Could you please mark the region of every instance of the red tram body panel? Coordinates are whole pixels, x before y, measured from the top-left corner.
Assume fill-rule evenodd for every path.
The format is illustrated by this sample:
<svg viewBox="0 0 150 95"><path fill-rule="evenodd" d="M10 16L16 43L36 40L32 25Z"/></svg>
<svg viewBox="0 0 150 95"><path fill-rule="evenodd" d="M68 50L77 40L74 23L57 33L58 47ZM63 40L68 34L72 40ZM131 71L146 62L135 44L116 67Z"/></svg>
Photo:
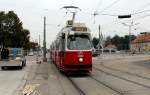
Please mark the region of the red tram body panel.
<svg viewBox="0 0 150 95"><path fill-rule="evenodd" d="M59 33L57 36L57 38L52 44L50 47L50 57L51 59L61 71L69 72L70 71L92 71L92 51L91 36L90 31L84 24L78 23L77 24L67 27L69 26L64 27Z"/></svg>
<svg viewBox="0 0 150 95"><path fill-rule="evenodd" d="M75 70L91 70L92 64L91 65L92 61L91 57L92 57L91 51L69 51L67 52L66 52L64 60L64 66L66 70L72 70L70 69Z"/></svg>

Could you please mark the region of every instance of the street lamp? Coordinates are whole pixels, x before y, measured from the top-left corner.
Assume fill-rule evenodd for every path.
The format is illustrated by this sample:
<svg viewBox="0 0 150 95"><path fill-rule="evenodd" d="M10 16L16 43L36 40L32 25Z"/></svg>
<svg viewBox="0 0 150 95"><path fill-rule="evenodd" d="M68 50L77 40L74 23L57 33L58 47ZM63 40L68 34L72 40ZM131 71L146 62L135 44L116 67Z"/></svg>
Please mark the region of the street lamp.
<svg viewBox="0 0 150 95"><path fill-rule="evenodd" d="M130 46L131 40L131 36L132 26L134 26L139 24L141 23L136 23L134 24L132 20L131 24L122 23L123 25L129 27L129 49L131 49Z"/></svg>

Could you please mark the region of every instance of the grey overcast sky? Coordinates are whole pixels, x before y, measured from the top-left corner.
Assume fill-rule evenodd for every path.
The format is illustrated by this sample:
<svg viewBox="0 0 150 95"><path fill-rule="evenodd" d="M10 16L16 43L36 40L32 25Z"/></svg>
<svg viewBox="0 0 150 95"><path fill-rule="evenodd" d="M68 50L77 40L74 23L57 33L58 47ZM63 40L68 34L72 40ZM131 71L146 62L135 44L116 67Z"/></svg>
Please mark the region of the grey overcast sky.
<svg viewBox="0 0 150 95"><path fill-rule="evenodd" d="M12 10L16 13L17 13L19 17L23 23L24 28L26 28L30 30L31 34L31 40L34 41L38 41L39 37L40 34L41 38L41 45L43 41L43 16L46 16L47 20L46 19L47 27L47 36L46 34L47 40L46 38L47 43L47 47L49 47L50 43L55 39L56 35L63 26L64 25L66 20L70 18L71 14L65 15L66 10L61 10L60 8L67 5L72 5L80 7L83 11L78 12L76 17L76 21L84 22L87 26L91 28L91 32L93 37L95 36L98 37L98 25L100 24L104 36L108 36L108 35L112 36L117 34L122 36L128 34L129 34L128 29L128 27L123 25L122 23L130 24L132 20L135 23L141 23L132 28L132 34L138 35L141 32L148 31L149 33L150 27L150 0L0 0L0 11L8 11ZM119 19L118 20L117 15L123 15L126 14L135 14L131 16L133 17L132 18L124 19ZM100 14L109 14L107 15L97 15L95 18L95 25L94 22L94 18L91 14L95 11L96 11ZM60 24L60 27L56 26ZM141 12L141 11L145 11L146 12ZM108 15L112 15L113 16L108 16ZM133 28L137 28L136 30Z"/></svg>

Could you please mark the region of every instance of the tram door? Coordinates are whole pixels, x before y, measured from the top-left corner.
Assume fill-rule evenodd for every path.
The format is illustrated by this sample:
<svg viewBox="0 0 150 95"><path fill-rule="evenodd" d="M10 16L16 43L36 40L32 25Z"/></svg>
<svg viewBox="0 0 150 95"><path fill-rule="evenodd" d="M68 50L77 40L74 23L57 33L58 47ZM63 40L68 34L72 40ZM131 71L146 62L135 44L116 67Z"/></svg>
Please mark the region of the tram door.
<svg viewBox="0 0 150 95"><path fill-rule="evenodd" d="M59 48L60 54L60 65L62 66L64 62L65 52L65 38L62 37L60 40L60 50Z"/></svg>

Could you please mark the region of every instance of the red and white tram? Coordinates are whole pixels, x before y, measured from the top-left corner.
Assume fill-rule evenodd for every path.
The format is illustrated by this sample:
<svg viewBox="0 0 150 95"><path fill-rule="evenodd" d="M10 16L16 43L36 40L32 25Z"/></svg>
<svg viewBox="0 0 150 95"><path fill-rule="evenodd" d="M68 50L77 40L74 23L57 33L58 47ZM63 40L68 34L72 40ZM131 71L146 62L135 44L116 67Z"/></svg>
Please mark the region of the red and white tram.
<svg viewBox="0 0 150 95"><path fill-rule="evenodd" d="M51 44L50 49L50 55L51 59L61 71L69 72L70 71L92 71L92 50L91 35L90 30L89 28L84 25L86 24L80 23L73 23L70 21L68 21L66 26L59 32L55 41Z"/></svg>

